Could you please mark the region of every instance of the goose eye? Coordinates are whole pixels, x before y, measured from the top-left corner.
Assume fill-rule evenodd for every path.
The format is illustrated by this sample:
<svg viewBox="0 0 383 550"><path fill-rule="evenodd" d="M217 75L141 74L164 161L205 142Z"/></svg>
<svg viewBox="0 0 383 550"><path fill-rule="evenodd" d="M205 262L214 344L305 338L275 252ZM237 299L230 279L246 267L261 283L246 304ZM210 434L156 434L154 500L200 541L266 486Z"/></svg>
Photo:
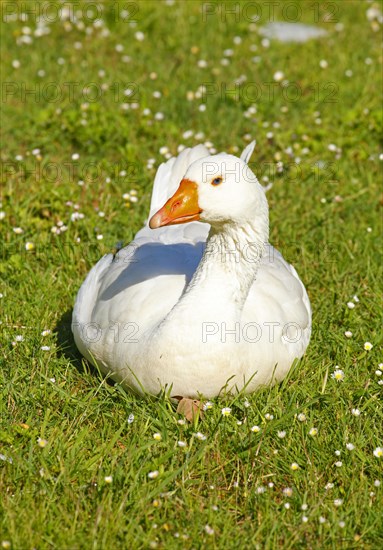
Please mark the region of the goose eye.
<svg viewBox="0 0 383 550"><path fill-rule="evenodd" d="M216 186L221 184L223 180L223 178L221 177L216 177L218 178L214 178L211 182L212 185Z"/></svg>

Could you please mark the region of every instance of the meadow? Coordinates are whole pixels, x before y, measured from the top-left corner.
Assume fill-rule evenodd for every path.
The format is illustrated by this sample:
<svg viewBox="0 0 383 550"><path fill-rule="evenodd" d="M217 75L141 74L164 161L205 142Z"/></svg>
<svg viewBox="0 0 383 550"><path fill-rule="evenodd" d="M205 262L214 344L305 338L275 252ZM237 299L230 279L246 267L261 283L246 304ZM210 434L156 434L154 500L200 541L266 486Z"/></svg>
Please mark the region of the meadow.
<svg viewBox="0 0 383 550"><path fill-rule="evenodd" d="M3 1L1 6L2 46L1 231L0 544L2 549L123 549L132 548L377 549L383 547L383 360L381 335L382 227L382 4L376 1L288 2L110 1L78 1ZM247 395L223 395L208 404L203 420L188 423L165 395L143 398L131 395L99 374L77 353L70 329L73 300L86 274L102 255L130 242L147 218L154 175L159 164L183 148L206 142L211 151L240 152L253 138L258 142L250 166L269 191L271 241L296 268L308 290L313 311L313 333L307 353L281 384ZM326 30L326 35L303 43L283 42L264 36L263 27L273 21L305 23Z"/></svg>

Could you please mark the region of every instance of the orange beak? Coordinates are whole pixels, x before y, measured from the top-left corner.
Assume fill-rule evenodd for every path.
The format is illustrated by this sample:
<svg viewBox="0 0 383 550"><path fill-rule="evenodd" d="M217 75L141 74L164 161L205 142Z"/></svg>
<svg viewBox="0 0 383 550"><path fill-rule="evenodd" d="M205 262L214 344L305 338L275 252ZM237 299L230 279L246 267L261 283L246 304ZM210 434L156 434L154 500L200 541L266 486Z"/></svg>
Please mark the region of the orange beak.
<svg viewBox="0 0 383 550"><path fill-rule="evenodd" d="M157 213L153 215L149 222L149 226L152 230L163 226L186 223L192 221L196 221L200 219L200 214L202 211L198 204L198 199L197 184L191 180L183 179L175 193Z"/></svg>

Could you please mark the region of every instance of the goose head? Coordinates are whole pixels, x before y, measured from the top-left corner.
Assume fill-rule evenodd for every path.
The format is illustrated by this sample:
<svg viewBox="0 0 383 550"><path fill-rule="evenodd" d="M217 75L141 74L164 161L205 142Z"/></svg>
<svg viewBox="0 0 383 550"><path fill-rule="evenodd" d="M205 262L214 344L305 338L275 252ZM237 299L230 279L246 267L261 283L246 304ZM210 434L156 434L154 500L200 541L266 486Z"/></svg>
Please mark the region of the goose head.
<svg viewBox="0 0 383 550"><path fill-rule="evenodd" d="M266 232L268 227L268 206L264 190L251 170L243 157L239 158L228 154L222 153L197 160L190 165L174 194L156 214L150 219L149 226L154 229L164 226L185 223L192 221L200 221L209 223L213 229L221 230L226 225L242 226L262 221Z"/></svg>

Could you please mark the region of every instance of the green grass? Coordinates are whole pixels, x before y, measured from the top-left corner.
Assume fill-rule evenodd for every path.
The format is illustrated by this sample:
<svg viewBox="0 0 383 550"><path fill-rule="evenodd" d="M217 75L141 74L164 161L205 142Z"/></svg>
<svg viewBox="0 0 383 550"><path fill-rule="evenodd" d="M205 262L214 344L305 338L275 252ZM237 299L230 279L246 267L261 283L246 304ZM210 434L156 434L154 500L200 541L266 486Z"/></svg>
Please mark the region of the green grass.
<svg viewBox="0 0 383 550"><path fill-rule="evenodd" d="M377 549L383 545L382 509L383 495L382 459L372 454L383 442L382 378L374 373L383 360L380 328L381 234L381 63L381 30L374 30L366 15L369 2L331 2L343 27L323 20L329 3L319 2L319 22L309 2L296 2L302 11L299 20L328 29L328 37L301 45L273 42L265 49L257 28L268 20L267 4L260 2L261 20L252 31L242 2L240 17L223 14L220 3L210 3L216 12L203 20L200 2L141 2L136 3L136 27L116 16L116 2L104 3L103 19L111 34L104 37L88 12L82 29L51 16L50 33L34 38L35 19L2 22L3 67L2 130L2 237L1 452L0 471L1 503L1 541L13 549L206 548L290 548ZM164 397L143 399L126 394L119 386L109 384L79 357L70 334L70 314L78 288L90 267L119 241L128 243L146 219L155 169L164 157L158 151L164 145L175 155L178 144L194 145L198 140L181 136L187 130L202 132L217 150L240 151L247 143L246 133L258 140L251 166L260 178L270 173L271 240L296 267L309 292L313 310L313 336L307 354L281 385L244 397L220 397L199 425L181 425L173 404ZM301 91L298 100L290 102L278 84L272 97L266 92L278 70ZM212 94L189 101L186 94L204 84ZM92 84L97 92L103 82L110 85L95 102L84 89ZM256 84L259 94L256 113L247 118L243 114L251 105ZM32 29L32 44L17 44L25 25ZM242 74L248 79L234 94L216 90L235 90L234 81ZM346 373L342 383L330 377L337 364ZM219 63L226 48L235 50L228 66ZM136 188L138 202L124 201L122 194ZM69 228L57 236L50 231L61 220ZM75 203L85 218L71 222ZM24 2L2 2L19 13ZM138 109L120 109L123 102L138 102ZM360 299L353 310L345 305L356 295ZM221 416L223 406L233 407L231 417ZM285 164L282 174L275 171L278 158ZM294 157L301 157L299 173L293 166ZM208 60L208 68L197 67L198 59ZM137 30L145 33L143 42L133 37ZM164 112L165 120L154 120L155 112ZM155 158L155 168L147 168L147 158ZM135 91L131 97L122 95L128 86ZM328 149L330 143L342 149L338 154ZM363 350L366 341L373 343L372 351ZM37 443L38 437L48 442L43 449ZM360 409L360 417L351 415L352 408ZM162 441L153 439L154 432L162 433ZM258 434L251 431L253 424L262 428ZM27 242L35 244L32 251L24 249ZM283 19L280 4L275 18ZM84 13L85 2L75 4ZM158 469L156 480L147 476ZM194 436L200 430L207 440ZM291 487L291 498L282 492ZM328 68L318 65L325 58ZM44 328L53 332L42 337ZM206 112L197 110L205 102ZM291 146L293 157L284 151Z"/></svg>

